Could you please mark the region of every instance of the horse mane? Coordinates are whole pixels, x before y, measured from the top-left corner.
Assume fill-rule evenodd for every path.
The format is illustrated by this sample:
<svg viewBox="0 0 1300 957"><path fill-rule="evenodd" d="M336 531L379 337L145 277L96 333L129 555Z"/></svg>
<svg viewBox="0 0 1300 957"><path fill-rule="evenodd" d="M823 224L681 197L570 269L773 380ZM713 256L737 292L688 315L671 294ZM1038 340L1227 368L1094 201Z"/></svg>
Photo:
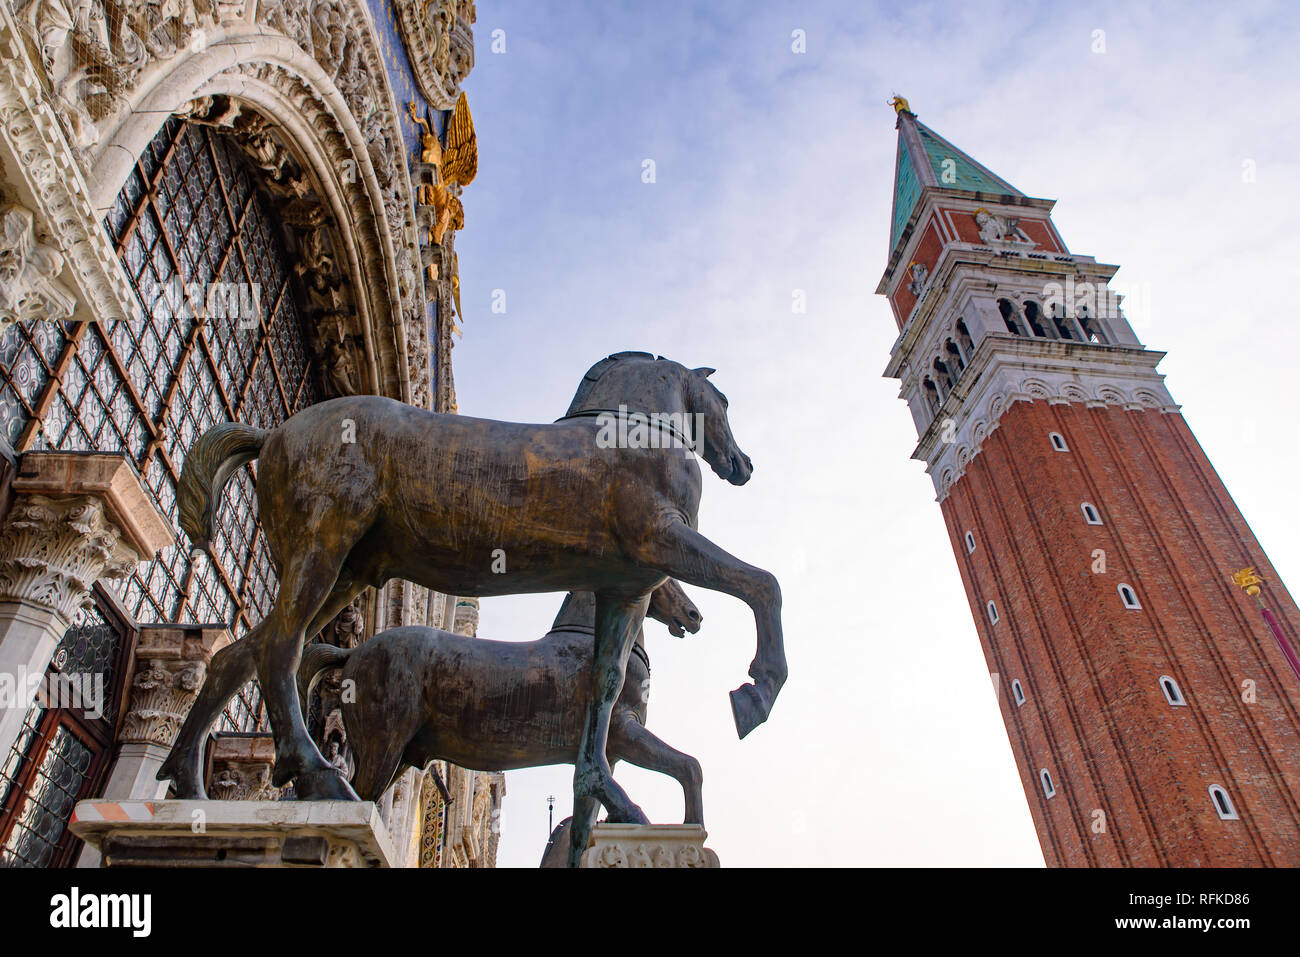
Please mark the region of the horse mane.
<svg viewBox="0 0 1300 957"><path fill-rule="evenodd" d="M595 635L595 594L590 592L569 592L566 596L548 634L559 632L584 632ZM649 657L643 645L643 628L639 626L637 637L632 646L632 652L641 659L648 673L650 667Z"/></svg>
<svg viewBox="0 0 1300 957"><path fill-rule="evenodd" d="M627 359L648 359L654 361L664 360L663 356L656 356L650 353L635 351L625 351L613 354L595 363L585 374L565 415L570 416L584 410L584 406L596 384L614 363Z"/></svg>
<svg viewBox="0 0 1300 957"><path fill-rule="evenodd" d="M551 631L588 631L594 634L595 628L595 595L590 592L570 592L566 596L552 624Z"/></svg>

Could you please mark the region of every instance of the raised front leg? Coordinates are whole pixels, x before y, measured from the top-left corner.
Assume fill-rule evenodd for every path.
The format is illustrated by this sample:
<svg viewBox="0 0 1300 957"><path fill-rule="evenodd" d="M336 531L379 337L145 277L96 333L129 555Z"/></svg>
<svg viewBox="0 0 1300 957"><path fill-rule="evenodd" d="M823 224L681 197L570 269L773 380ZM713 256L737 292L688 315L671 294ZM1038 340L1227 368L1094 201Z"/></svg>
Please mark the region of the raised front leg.
<svg viewBox="0 0 1300 957"><path fill-rule="evenodd" d="M778 582L771 573L743 562L680 521L669 526L655 539L642 546L641 559L647 566L664 572L681 581L729 594L746 602L755 614L757 633L757 653L748 671L755 684L745 684L731 693L731 704L739 737L743 738L766 719L787 675L781 621L781 596Z"/></svg>
<svg viewBox="0 0 1300 957"><path fill-rule="evenodd" d="M684 824L703 824L702 811L702 768L695 758L672 748L628 714L617 719L610 743L610 755L613 760L625 760L636 766L668 775L676 779L683 788L685 809Z"/></svg>
<svg viewBox="0 0 1300 957"><path fill-rule="evenodd" d="M649 598L648 594L634 599L598 594L596 606L595 651L592 668L592 689L575 768L574 787L574 818L569 860L570 867L576 867L587 846L596 815L595 800L605 805L611 822L648 823L646 817L614 780L606 755L612 710L622 688L629 653L637 631L644 618Z"/></svg>

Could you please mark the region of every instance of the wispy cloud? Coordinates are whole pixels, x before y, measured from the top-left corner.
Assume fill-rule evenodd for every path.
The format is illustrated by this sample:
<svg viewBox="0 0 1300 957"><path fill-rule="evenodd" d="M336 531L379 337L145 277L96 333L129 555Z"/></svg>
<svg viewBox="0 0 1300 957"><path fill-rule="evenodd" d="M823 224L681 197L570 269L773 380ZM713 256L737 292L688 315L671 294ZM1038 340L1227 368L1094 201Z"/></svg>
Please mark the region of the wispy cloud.
<svg viewBox="0 0 1300 957"><path fill-rule="evenodd" d="M705 764L707 823L724 864L1006 864L1042 861L933 491L911 454L916 435L894 382L880 378L896 329L885 302L872 294L885 262L895 143L889 94L906 94L922 120L1029 194L1060 199L1054 219L1072 249L1124 266L1115 285L1132 294L1130 316L1147 345L1168 351L1169 386L1281 571L1300 571L1290 490L1297 463L1287 365L1300 189L1296 83L1297 15L1288 5L913 4L480 2L477 64L469 82L481 152L480 178L466 191L467 227L458 240L467 317L454 363L464 413L537 422L560 415L588 364L613 350L643 349L718 368L738 439L757 463L753 483L739 490L707 479L700 530L782 580L791 678L767 726L737 743L725 699L752 656L753 620L740 602L692 589L707 619L701 635L680 643L649 625L654 674L650 727ZM502 863L535 864L545 840L545 793L568 806L569 770L512 773L504 822ZM485 600L482 633L522 641L544 633L559 596ZM656 821L680 819L680 789L659 775L619 768L619 776ZM485 37L504 28L508 52L493 56ZM495 289L506 291L507 313L490 312ZM792 31L805 30L807 53L792 53ZM791 311L796 289L806 294L807 313ZM644 160L654 160L655 182L642 182Z"/></svg>

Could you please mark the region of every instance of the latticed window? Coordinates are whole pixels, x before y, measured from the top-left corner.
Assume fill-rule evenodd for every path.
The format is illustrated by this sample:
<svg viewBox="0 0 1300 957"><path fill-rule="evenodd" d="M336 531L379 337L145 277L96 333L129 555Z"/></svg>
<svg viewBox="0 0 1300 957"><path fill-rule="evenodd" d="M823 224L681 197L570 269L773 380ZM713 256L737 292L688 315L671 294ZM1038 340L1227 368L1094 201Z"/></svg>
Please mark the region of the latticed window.
<svg viewBox="0 0 1300 957"><path fill-rule="evenodd" d="M126 660L125 627L102 601L80 612L62 640L17 739L7 755L0 756L0 867L42 867L72 864L81 844L66 828L75 801L100 793L112 753L113 731L122 695Z"/></svg>
<svg viewBox="0 0 1300 957"><path fill-rule="evenodd" d="M28 323L11 326L0 338L0 432L20 454L30 449L126 451L173 527L179 529L176 488L186 450L209 426L228 420L271 428L318 399L294 296L294 279L268 198L258 187L258 175L235 143L213 129L172 117L143 152L104 221L142 309L139 319L104 323ZM256 515L254 479L243 469L227 487L210 558L192 559L184 537L153 562L144 562L119 589L126 612L138 621L228 622L237 638L268 612L276 590L275 575ZM251 730L263 723L260 699L250 685L228 711L221 725L230 730Z"/></svg>

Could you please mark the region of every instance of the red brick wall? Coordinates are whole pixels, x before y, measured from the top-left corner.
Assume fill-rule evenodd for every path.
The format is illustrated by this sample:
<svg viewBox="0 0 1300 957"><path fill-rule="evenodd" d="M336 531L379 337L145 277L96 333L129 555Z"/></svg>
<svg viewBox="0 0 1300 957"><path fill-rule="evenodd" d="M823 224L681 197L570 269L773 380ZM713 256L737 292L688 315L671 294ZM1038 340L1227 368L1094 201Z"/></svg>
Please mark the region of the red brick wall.
<svg viewBox="0 0 1300 957"><path fill-rule="evenodd" d="M953 240L976 244L983 244L973 213L947 208L939 208L928 213L929 217L922 227L922 236L910 260L898 264L898 279L896 287L888 296L900 331L904 326L917 299L907 286L912 282L911 265L915 262L924 263L932 275L945 246ZM1053 253L1064 252L1047 219L1020 219L1017 224L1038 244L1037 251ZM956 234L949 234L949 223Z"/></svg>
<svg viewBox="0 0 1300 957"><path fill-rule="evenodd" d="M935 221L933 212L925 226L921 239L913 253L913 258L904 264L900 262L899 269L903 275L903 279L898 285L891 297L897 324L901 332L916 301L916 297L907 286L912 282L911 267L912 263L924 263L932 275L945 245Z"/></svg>
<svg viewBox="0 0 1300 957"><path fill-rule="evenodd" d="M1231 583L1231 572L1253 564L1267 582L1264 594L1293 642L1300 631L1300 614L1181 415L1039 402L1013 404L942 506L990 670L1001 675L999 702L1048 864L1067 866L1300 866L1300 691L1254 602ZM1211 804L1209 784L1224 786L1242 819L1222 822ZM1177 680L1189 705L1170 706L1157 682L1162 674ZM1133 586L1143 609L1125 610L1116 588L1121 581ZM1105 525L1087 525L1079 506L1085 500L1097 507ZM1046 800L1037 774L1044 766L1051 772L1057 795ZM1070 451L1054 452L1048 437L1053 430L1064 436ZM1018 677L1028 700L1017 708L1010 687ZM1097 547L1106 552L1106 573L1091 571ZM989 598L996 602L1001 620L993 626L984 609ZM1244 702L1242 682L1254 680L1256 701ZM1094 833L1095 811L1105 812L1105 833ZM967 555L964 534L975 534L977 549Z"/></svg>

